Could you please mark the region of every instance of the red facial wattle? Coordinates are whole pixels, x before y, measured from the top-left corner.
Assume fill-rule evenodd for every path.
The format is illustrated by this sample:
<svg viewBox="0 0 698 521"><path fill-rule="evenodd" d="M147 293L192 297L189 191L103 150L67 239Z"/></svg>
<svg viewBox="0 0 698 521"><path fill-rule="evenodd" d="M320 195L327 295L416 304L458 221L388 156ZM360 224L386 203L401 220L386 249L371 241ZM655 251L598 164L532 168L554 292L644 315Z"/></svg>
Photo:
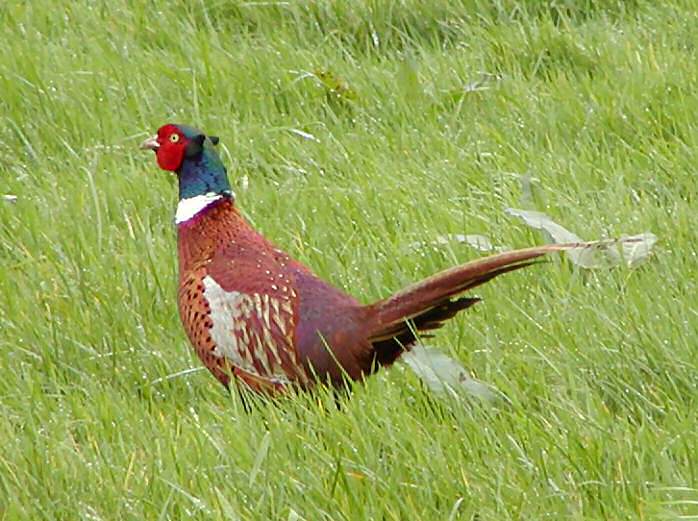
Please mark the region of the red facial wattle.
<svg viewBox="0 0 698 521"><path fill-rule="evenodd" d="M177 171L180 167L184 158L187 140L183 134L173 125L165 125L158 130L157 139L159 146L156 152L157 161L160 168L170 171Z"/></svg>

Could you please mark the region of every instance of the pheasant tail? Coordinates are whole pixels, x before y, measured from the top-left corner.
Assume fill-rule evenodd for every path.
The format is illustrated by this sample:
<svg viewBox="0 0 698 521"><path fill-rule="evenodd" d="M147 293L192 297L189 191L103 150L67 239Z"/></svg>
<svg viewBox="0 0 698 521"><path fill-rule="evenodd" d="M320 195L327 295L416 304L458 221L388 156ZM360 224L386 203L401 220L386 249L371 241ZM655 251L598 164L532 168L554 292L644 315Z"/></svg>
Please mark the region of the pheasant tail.
<svg viewBox="0 0 698 521"><path fill-rule="evenodd" d="M391 296L368 306L369 311L368 316L373 317L369 326L369 341L373 346L377 362L381 365L388 365L396 360L406 347L415 342L417 333L439 328L460 311L478 303L478 298L463 297L457 298L459 294L485 283L499 275L525 267L535 263L535 259L551 252L586 246L582 244L553 244L542 246L506 252L483 258L443 271L407 287Z"/></svg>

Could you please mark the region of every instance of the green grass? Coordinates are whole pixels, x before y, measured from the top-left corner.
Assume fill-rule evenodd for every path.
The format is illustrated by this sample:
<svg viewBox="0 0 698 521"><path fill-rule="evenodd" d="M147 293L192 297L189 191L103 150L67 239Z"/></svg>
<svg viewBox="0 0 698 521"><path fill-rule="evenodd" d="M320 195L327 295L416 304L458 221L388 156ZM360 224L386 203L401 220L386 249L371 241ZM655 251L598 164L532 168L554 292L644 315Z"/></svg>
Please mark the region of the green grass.
<svg viewBox="0 0 698 521"><path fill-rule="evenodd" d="M698 132L698 14L694 2L513 0L304 2L153 1L63 2L5 0L0 6L0 192L19 196L15 204L0 202L0 519L220 519L341 520L698 519L698 290L696 184ZM481 233L498 243L522 248L542 239L503 211L506 207L533 206L588 239L651 231L661 237L654 258L641 268L583 273L557 262L504 277L477 292L486 301L449 324L433 342L507 394L512 405L484 408L432 395L401 365L370 380L338 412L325 394L258 406L250 415L205 372L161 380L198 364L177 320L175 298L174 184L136 144L166 121L191 123L219 136L240 206L259 229L322 276L368 302L434 271L482 255L462 243L412 251L409 245L448 233ZM533 199L522 201L521 177L537 177ZM303 139L293 129L313 134L317 140ZM326 85L312 75L327 72Z"/></svg>

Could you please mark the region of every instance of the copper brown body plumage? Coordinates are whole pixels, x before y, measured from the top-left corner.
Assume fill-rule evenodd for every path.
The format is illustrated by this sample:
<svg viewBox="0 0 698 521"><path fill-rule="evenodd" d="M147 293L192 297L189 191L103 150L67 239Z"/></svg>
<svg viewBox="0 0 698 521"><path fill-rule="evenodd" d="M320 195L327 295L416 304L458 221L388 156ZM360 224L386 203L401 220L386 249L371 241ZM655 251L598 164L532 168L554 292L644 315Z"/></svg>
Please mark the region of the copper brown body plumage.
<svg viewBox="0 0 698 521"><path fill-rule="evenodd" d="M478 302L478 298L462 297L463 293L501 274L527 266L536 258L551 252L570 248L574 245L550 245L502 253L481 259L441 272L370 305L363 305L351 296L320 279L306 267L276 247L250 226L236 208L225 171L214 149L214 141L195 129L180 125L166 125L152 138L143 143L143 147L155 150L162 167L176 172L179 178L180 198L177 217L179 269L179 313L186 332L200 359L219 381L228 386L232 376L258 392L276 394L292 388L308 389L319 381L341 386L345 378L356 380L392 363L416 341L415 332L437 329L459 312Z"/></svg>

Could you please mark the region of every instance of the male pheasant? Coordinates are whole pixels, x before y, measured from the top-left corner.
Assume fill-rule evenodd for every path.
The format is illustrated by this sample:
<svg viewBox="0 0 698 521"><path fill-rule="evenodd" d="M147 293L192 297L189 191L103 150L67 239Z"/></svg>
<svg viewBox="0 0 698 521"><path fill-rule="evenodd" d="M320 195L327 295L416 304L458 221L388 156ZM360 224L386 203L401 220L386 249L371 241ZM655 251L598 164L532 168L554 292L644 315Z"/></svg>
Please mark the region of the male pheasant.
<svg viewBox="0 0 698 521"><path fill-rule="evenodd" d="M160 168L177 173L179 185L179 200L175 219L178 237L179 275L178 310L186 333L203 363L221 383L228 386L232 375L255 391L267 394L282 393L290 388L308 389L320 381L339 387L346 378L357 380L395 362L417 339L417 332L440 328L443 322L480 300L459 295L502 274L530 265L534 258L575 245L549 245L500 253L440 272L373 304L363 305L351 296L321 280L306 267L276 247L248 224L237 209L225 168L214 148L219 139L188 126L169 124L160 128L156 135L143 142L141 148L154 150Z"/></svg>

